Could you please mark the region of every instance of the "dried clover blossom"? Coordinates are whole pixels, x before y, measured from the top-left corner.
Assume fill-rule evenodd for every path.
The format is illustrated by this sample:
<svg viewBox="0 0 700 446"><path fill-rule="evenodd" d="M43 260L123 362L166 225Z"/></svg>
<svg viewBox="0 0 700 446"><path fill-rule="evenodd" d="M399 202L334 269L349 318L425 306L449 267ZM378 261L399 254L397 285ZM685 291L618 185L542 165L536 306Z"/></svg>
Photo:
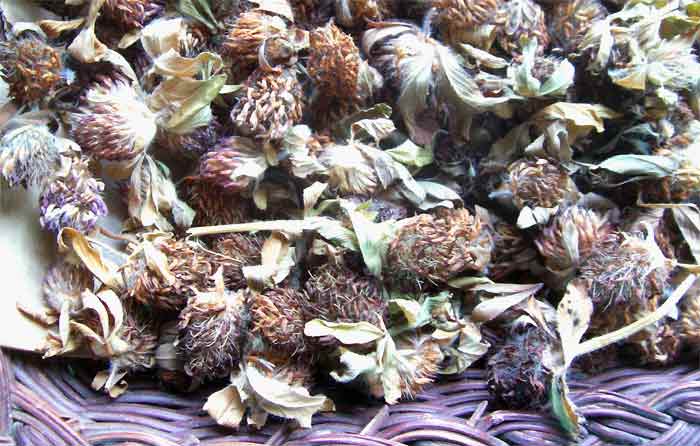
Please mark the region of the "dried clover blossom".
<svg viewBox="0 0 700 446"><path fill-rule="evenodd" d="M318 88L321 95L342 97L352 101L357 88L359 71L362 62L360 58L359 51L351 37L343 32L332 23L324 27L316 29L310 33L310 53L307 68L309 74Z"/></svg>
<svg viewBox="0 0 700 446"><path fill-rule="evenodd" d="M547 366L546 361L552 347L550 340L542 330L533 327L528 329L523 333L511 335L503 346L490 359L487 366L489 389L494 396L511 408L518 409L530 408L535 409L541 408L547 401L549 388L553 373Z"/></svg>
<svg viewBox="0 0 700 446"><path fill-rule="evenodd" d="M0 65L4 68L1 72L4 80L8 82L11 96L20 104L31 104L48 97L61 80L61 74L62 64L59 52L47 44L32 32L26 32L21 36L0 43Z"/></svg>
<svg viewBox="0 0 700 446"><path fill-rule="evenodd" d="M304 325L308 318L306 306L309 300L306 293L289 288L276 288L259 293L255 293L252 298L250 307L251 319L251 333L260 335L269 344L269 348L283 351L290 355L295 356L304 352L307 348L304 333Z"/></svg>
<svg viewBox="0 0 700 446"><path fill-rule="evenodd" d="M247 324L246 307L249 293L245 290L235 292L224 289L223 280L220 276L215 289L207 292L199 292L190 298L186 306L180 313L178 326L180 331L177 345L185 360L185 371L194 378L202 381L228 375L236 368L240 359L242 343Z"/></svg>
<svg viewBox="0 0 700 446"><path fill-rule="evenodd" d="M222 53L232 58L232 65L238 69L246 70L255 68L258 63L258 51L264 40L283 35L288 30L284 21L279 17L255 11L247 11L239 15L234 22L227 25L228 29L221 47Z"/></svg>
<svg viewBox="0 0 700 446"><path fill-rule="evenodd" d="M243 135L263 139L281 139L287 130L301 120L305 104L304 93L295 68L283 68L279 71L270 71L259 68L251 74L245 83L245 93L231 110L231 120L238 131Z"/></svg>
<svg viewBox="0 0 700 446"><path fill-rule="evenodd" d="M103 79L90 87L85 94L82 105L77 113L70 115L71 135L84 151L100 159L112 161L124 161L133 159L144 152L156 135L156 117L140 98L136 90L124 80Z"/></svg>
<svg viewBox="0 0 700 446"><path fill-rule="evenodd" d="M550 271L557 272L563 272L578 266L586 260L592 252L594 245L606 238L612 232L612 227L606 219L593 210L587 209L575 205L566 208L555 215L548 225L544 227L535 241L538 250L545 260L545 264Z"/></svg>
<svg viewBox="0 0 700 446"><path fill-rule="evenodd" d="M440 209L435 215L423 214L402 221L402 225L389 247L388 266L393 274L402 275L411 274L420 279L444 282L465 271L482 272L490 260L492 241L490 233L478 215L472 215L467 209Z"/></svg>
<svg viewBox="0 0 700 446"><path fill-rule="evenodd" d="M534 160L519 160L511 164L508 168L510 180L509 184L513 197L514 204L519 208L527 206L534 207L553 208L578 193L576 187L565 169L553 161L541 158Z"/></svg>
<svg viewBox="0 0 700 446"><path fill-rule="evenodd" d="M149 21L161 14L165 8L164 0L106 0L102 8L102 12L106 18L124 30L140 29Z"/></svg>
<svg viewBox="0 0 700 446"><path fill-rule="evenodd" d="M567 0L569 1L558 2L553 5L548 12L548 18L549 30L553 43L561 48L568 53L576 49L584 36L596 21L604 19L607 14L607 10L599 0Z"/></svg>
<svg viewBox="0 0 700 446"><path fill-rule="evenodd" d="M670 275L670 266L654 240L653 235L647 238L642 238L637 235L618 233L610 236L595 245L589 258L580 268L580 277L589 283L590 296L597 307L603 308L609 305L630 302L643 302L652 296L663 292Z"/></svg>
<svg viewBox="0 0 700 446"><path fill-rule="evenodd" d="M542 7L532 0L510 0L501 4L494 21L498 28L497 33L497 40L501 48L512 55L521 54L523 47L523 42L537 38L538 48L538 54L542 54L549 44L549 35Z"/></svg>
<svg viewBox="0 0 700 446"><path fill-rule="evenodd" d="M437 22L446 41L455 44L472 41L470 34L476 31L479 27L492 23L496 14L503 0L433 0L432 5L437 9Z"/></svg>
<svg viewBox="0 0 700 446"><path fill-rule="evenodd" d="M55 136L51 134L46 126L34 125L27 125L7 132L0 140L0 172L11 188L20 185L26 187L41 184L57 170L59 169L61 161L61 153Z"/></svg>
<svg viewBox="0 0 700 446"><path fill-rule="evenodd" d="M43 227L55 233L66 227L74 228L85 233L90 233L96 228L98 218L108 215L108 209L101 195L104 189L104 184L93 176L89 168L89 160L84 157L73 159L65 173L58 173L47 182L40 196L40 222Z"/></svg>

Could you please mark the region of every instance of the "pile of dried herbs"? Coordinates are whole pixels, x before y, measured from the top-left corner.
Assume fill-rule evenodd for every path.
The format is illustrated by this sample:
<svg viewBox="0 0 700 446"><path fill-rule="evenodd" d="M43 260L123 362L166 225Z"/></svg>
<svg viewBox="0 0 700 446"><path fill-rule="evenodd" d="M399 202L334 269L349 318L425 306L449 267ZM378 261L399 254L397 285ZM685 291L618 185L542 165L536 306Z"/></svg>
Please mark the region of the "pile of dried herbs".
<svg viewBox="0 0 700 446"><path fill-rule="evenodd" d="M40 226L55 234L59 260L46 274L43 287L44 311L21 308L49 329L43 355L86 355L105 363L92 385L115 396L124 391L130 374L150 373L173 391L186 392L203 385L220 385L203 408L223 426L264 425L269 415L292 419L307 428L315 413L335 406L318 383L337 382L390 404L413 397L425 385L473 366L486 367L496 405L553 412L573 437L585 422L567 396L566 376L569 369L591 373L623 363L652 367L692 357L700 346L700 289L693 287L700 251L700 67L693 48L700 28L700 2L673 0L40 0L2 3L2 116L0 168L4 188L36 188ZM117 219L121 230L108 230L105 221Z"/></svg>

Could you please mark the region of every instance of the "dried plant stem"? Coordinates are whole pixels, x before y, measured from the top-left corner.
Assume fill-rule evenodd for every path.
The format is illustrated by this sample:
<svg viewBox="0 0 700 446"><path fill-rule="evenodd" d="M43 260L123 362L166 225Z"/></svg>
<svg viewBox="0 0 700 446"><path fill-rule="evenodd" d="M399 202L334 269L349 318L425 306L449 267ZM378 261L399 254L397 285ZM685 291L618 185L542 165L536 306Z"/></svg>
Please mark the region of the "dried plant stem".
<svg viewBox="0 0 700 446"><path fill-rule="evenodd" d="M681 283L659 308L638 320L622 328L606 334L581 343L578 347L576 356L584 355L603 348L627 338L641 330L645 327L656 322L664 317L674 309L678 303L685 294L691 287L697 278L695 274L691 274Z"/></svg>

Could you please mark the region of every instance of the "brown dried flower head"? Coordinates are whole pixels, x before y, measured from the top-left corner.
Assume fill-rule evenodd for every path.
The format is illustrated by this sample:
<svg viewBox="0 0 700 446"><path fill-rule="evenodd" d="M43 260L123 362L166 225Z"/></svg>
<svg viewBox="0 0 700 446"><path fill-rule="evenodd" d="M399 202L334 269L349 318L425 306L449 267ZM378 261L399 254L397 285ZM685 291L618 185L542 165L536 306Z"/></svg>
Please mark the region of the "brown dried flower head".
<svg viewBox="0 0 700 446"><path fill-rule="evenodd" d="M542 55L548 46L550 40L544 12L540 5L531 0L510 0L501 4L494 20L497 27L497 40L502 49L513 56L520 54L526 41L537 38L538 54Z"/></svg>
<svg viewBox="0 0 700 446"><path fill-rule="evenodd" d="M440 209L434 214L422 214L402 221L402 225L389 247L388 265L392 275L404 276L413 274L416 278L440 282L444 282L465 271L482 272L490 261L492 246L492 239L488 230L478 215L472 215L467 209Z"/></svg>
<svg viewBox="0 0 700 446"><path fill-rule="evenodd" d="M635 364L644 365L661 366L669 364L677 360L680 354L682 346L681 334L678 325L675 321L664 321L648 327L635 337L644 336L639 339L630 339L623 348L623 353L633 360Z"/></svg>
<svg viewBox="0 0 700 446"><path fill-rule="evenodd" d="M57 143L57 139L45 125L26 125L5 133L0 140L0 173L11 188L20 185L26 187L42 184L61 167L61 151Z"/></svg>
<svg viewBox="0 0 700 446"><path fill-rule="evenodd" d="M532 244L516 226L500 220L493 223L493 249L491 255L491 260L488 267L488 273L489 277L495 280L499 280L513 272L521 270L528 270L532 262L537 262L537 253Z"/></svg>
<svg viewBox="0 0 700 446"><path fill-rule="evenodd" d="M181 184L183 191L183 198L195 212L195 217L191 226L204 226L242 223L252 220L250 202L239 195L232 193L212 182L206 181L201 176L193 176L184 178Z"/></svg>
<svg viewBox="0 0 700 446"><path fill-rule="evenodd" d="M124 80L102 79L88 89L83 100L83 104L78 112L71 115L71 134L74 140L88 153L102 160L117 161L131 160L144 152L154 138L157 130L155 114L149 110L135 89Z"/></svg>
<svg viewBox="0 0 700 446"><path fill-rule="evenodd" d="M59 52L47 44L32 32L28 32L19 37L13 38L5 42L0 43L0 62L2 77L9 85L9 93L14 100L23 105L32 104L44 98L50 97L51 93L61 80L61 73L62 65Z"/></svg>
<svg viewBox="0 0 700 446"><path fill-rule="evenodd" d="M308 303L309 299L305 292L289 288L275 288L261 293L256 293L252 296L250 309L251 317L251 333L258 334L269 344L270 348L283 351L292 356L295 356L307 350L304 335L304 325L307 320L305 307Z"/></svg>
<svg viewBox="0 0 700 446"><path fill-rule="evenodd" d="M643 302L658 294L662 294L668 281L671 270L669 263L661 252L653 237L653 231L650 237L644 239L640 236L623 233L616 233L593 246L591 255L585 263L580 267L580 277L588 282L589 294L597 308L604 308L610 305L625 303Z"/></svg>
<svg viewBox="0 0 700 446"><path fill-rule="evenodd" d="M206 292L199 292L189 299L187 305L180 313L178 326L180 333L177 344L185 360L185 372L194 378L202 381L213 378L227 376L238 364L247 323L246 309L249 293L246 289L235 292L225 289L219 270L216 288Z"/></svg>
<svg viewBox="0 0 700 446"><path fill-rule="evenodd" d="M230 116L235 128L244 135L262 139L281 139L288 129L301 121L305 104L304 92L297 76L296 70L292 68L282 68L281 71L258 69L252 73L245 83L245 95L241 97L232 110Z"/></svg>
<svg viewBox="0 0 700 446"><path fill-rule="evenodd" d="M488 361L487 368L489 388L493 396L500 400L508 407L514 409L540 409L546 404L552 375L552 371L547 368L545 360L551 349L550 340L544 332L537 328L529 328L525 332L511 335L500 349Z"/></svg>
<svg viewBox="0 0 700 446"><path fill-rule="evenodd" d="M374 278L358 274L343 264L327 263L311 270L305 285L310 301L307 307L310 319L318 318L336 322L355 322L364 321L379 325L384 316L387 306L386 301L382 298L380 285Z"/></svg>
<svg viewBox="0 0 700 446"><path fill-rule="evenodd" d="M49 268L44 278L42 286L42 292L43 300L51 313L58 315L62 310L77 311L82 305L81 293L87 289L92 290L93 286L93 278L89 270L81 265L75 265L64 260L60 260Z"/></svg>
<svg viewBox="0 0 700 446"><path fill-rule="evenodd" d="M607 14L607 10L599 0L568 0L570 1L559 2L553 5L548 12L548 16L549 32L555 45L561 48L567 53L574 51L577 47L594 22L604 19Z"/></svg>
<svg viewBox="0 0 700 446"><path fill-rule="evenodd" d="M361 26L368 22L385 20L396 15L397 0L338 0L335 5L336 9L336 19L342 26L350 27Z"/></svg>
<svg viewBox="0 0 700 446"><path fill-rule="evenodd" d="M165 2L162 0L106 0L101 11L105 18L109 20L125 31L140 29L149 21L161 14L165 8Z"/></svg>
<svg viewBox="0 0 700 446"><path fill-rule="evenodd" d="M437 21L445 40L453 44L463 43L470 40L467 34L474 31L481 26L493 22L495 15L504 0L434 0L432 3L437 11Z"/></svg>
<svg viewBox="0 0 700 446"><path fill-rule="evenodd" d="M144 314L143 310L135 305L126 305L124 322L117 334L117 336L125 341L128 347L117 356L110 360L110 367L125 371L129 373L143 371L155 367L156 363L156 357L155 353L158 346L158 330L156 326L148 315Z"/></svg>
<svg viewBox="0 0 700 446"><path fill-rule="evenodd" d="M199 290L213 286L213 276L218 268L222 268L225 285L231 289L238 289L245 286L246 282L242 272L242 267L258 261L260 246L254 237L241 234L237 234L218 241L213 250L209 250L194 242L169 238L158 238L147 248L143 244L137 247L124 268L124 273L131 298L142 304L165 310L178 310L185 306L187 300ZM164 257L166 264L161 268L155 268L149 256ZM158 251L151 254L151 248Z"/></svg>
<svg viewBox="0 0 700 446"><path fill-rule="evenodd" d="M511 179L509 184L515 206L520 209L526 206L533 207L553 208L578 193L575 185L564 168L554 162L543 158L534 160L524 159L516 161L507 168Z"/></svg>
<svg viewBox="0 0 700 446"><path fill-rule="evenodd" d="M208 125L196 128L192 132L185 134L180 134L164 131L159 131L156 139L158 146L174 154L190 158L198 158L211 150L216 144L219 139L219 135L221 130L221 126L216 119L212 119Z"/></svg>
<svg viewBox="0 0 700 446"><path fill-rule="evenodd" d="M397 348L408 351L403 357L398 370L399 374L401 392L404 397L413 398L427 385L433 382L437 375L440 365L444 358L442 352L438 343L429 336L411 337L408 341L401 341L397 344Z"/></svg>
<svg viewBox="0 0 700 446"><path fill-rule="evenodd" d="M247 11L239 15L234 22L227 26L228 30L225 35L221 48L222 53L230 58L234 69L244 72L254 69L258 64L259 55L258 50L265 40L282 35L288 31L284 20L279 17L255 11Z"/></svg>
<svg viewBox="0 0 700 446"><path fill-rule="evenodd" d="M267 162L256 144L251 139L234 136L222 139L213 151L209 152L200 159L199 166L199 179L212 183L227 192L240 192L246 190L255 178L250 167L256 166L255 173L263 172L267 166Z"/></svg>
<svg viewBox="0 0 700 446"><path fill-rule="evenodd" d="M612 226L605 217L593 210L574 205L557 213L549 223L542 230L535 241L537 248L544 259L546 267L553 272L563 272L577 267L589 257L595 244L607 237L612 231Z"/></svg>
<svg viewBox="0 0 700 446"><path fill-rule="evenodd" d="M335 25L331 23L324 27L318 28L310 33L310 46L307 67L309 74L322 95L340 97L352 101L356 93L360 67L362 62L358 49L351 36L343 32Z"/></svg>

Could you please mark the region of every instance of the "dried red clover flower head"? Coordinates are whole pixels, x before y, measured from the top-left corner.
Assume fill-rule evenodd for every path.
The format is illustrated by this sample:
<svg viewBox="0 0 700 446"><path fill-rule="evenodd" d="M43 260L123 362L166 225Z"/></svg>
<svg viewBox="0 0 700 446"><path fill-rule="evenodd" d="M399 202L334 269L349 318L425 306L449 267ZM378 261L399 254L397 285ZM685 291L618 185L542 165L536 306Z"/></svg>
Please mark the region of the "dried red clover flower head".
<svg viewBox="0 0 700 446"><path fill-rule="evenodd" d="M309 74L322 95L329 95L351 100L356 93L359 73L362 62L358 49L351 36L343 32L335 25L331 23L323 27L318 28L310 33L310 53L307 65Z"/></svg>
<svg viewBox="0 0 700 446"><path fill-rule="evenodd" d="M526 206L549 208L554 207L578 194L577 188L570 178L566 170L554 161L541 158L537 159L522 159L514 162L508 168L510 180L509 184L515 206L520 209Z"/></svg>
<svg viewBox="0 0 700 446"><path fill-rule="evenodd" d="M336 13L336 20L342 25L348 27L361 26L370 21L381 21L395 16L398 3L396 0L340 0L335 3Z"/></svg>
<svg viewBox="0 0 700 446"><path fill-rule="evenodd" d="M185 360L185 370L187 374L200 381L229 375L239 362L241 354L241 348L248 322L247 309L249 293L246 289L235 292L225 289L223 282L223 278L219 269L216 287L209 292L199 292L189 299L186 306L179 315L179 335L177 346Z"/></svg>
<svg viewBox="0 0 700 446"><path fill-rule="evenodd" d="M229 289L238 289L245 286L246 282L242 272L242 267L259 261L260 245L255 237L242 234L235 234L217 241L212 251L197 243L165 237L154 240L148 248L143 244L135 247L123 269L123 273L131 297L141 304L168 311L178 310L186 305L188 298L192 297L198 290L210 288L213 284L213 274L222 267L225 286ZM153 248L167 259L167 271L151 266L146 249Z"/></svg>
<svg viewBox="0 0 700 446"><path fill-rule="evenodd" d="M127 346L125 350L110 360L110 366L130 373L147 370L156 366L156 350L158 346L158 330L156 324L139 308L134 305L127 305L125 308L125 316L124 321L120 329L116 335L124 341Z"/></svg>
<svg viewBox="0 0 700 446"><path fill-rule="evenodd" d="M682 346L682 341L680 329L675 321L664 321L648 327L635 337L644 336L639 339L631 339L622 347L622 353L633 359L635 364L644 365L661 366L669 364L678 359Z"/></svg>
<svg viewBox="0 0 700 446"><path fill-rule="evenodd" d="M108 209L101 195L104 189L104 184L93 176L89 168L89 160L85 157L71 159L70 165L65 172L59 172L48 181L42 191L39 199L40 205L40 222L41 226L55 233L66 227L74 228L83 233L90 233L96 228L98 218L107 215Z"/></svg>
<svg viewBox="0 0 700 446"><path fill-rule="evenodd" d="M537 262L537 253L532 243L516 226L501 220L497 220L492 224L493 242L493 249L491 255L491 260L488 267L488 276L497 281L515 271L530 269L532 262Z"/></svg>
<svg viewBox="0 0 700 446"><path fill-rule="evenodd" d="M260 46L268 39L281 36L287 32L287 26L282 18L256 11L246 11L241 14L232 22L227 25L227 30L221 48L222 54L229 57L232 61L232 66L244 72L255 68L258 64Z"/></svg>
<svg viewBox="0 0 700 446"><path fill-rule="evenodd" d="M433 214L422 214L402 221L401 227L389 246L389 255L388 264L392 274L405 275L415 275L417 278L440 282L444 282L465 271L482 272L489 263L492 249L492 238L487 227L477 214L472 215L467 209L442 209Z"/></svg>
<svg viewBox="0 0 700 446"><path fill-rule="evenodd" d="M646 301L655 295L662 294L668 282L672 268L653 238L653 230L650 235L645 238L638 234L615 233L593 246L591 255L581 267L579 277L588 282L589 294L596 308L604 308L610 305L627 304Z"/></svg>
<svg viewBox="0 0 700 446"><path fill-rule="evenodd" d="M404 397L413 398L428 384L432 383L436 377L439 369L444 357L438 343L433 340L430 336L415 336L405 340L401 340L396 347L407 353L403 354L398 370L400 382L401 392Z"/></svg>
<svg viewBox="0 0 700 446"><path fill-rule="evenodd" d="M42 184L59 169L61 162L61 153L57 146L55 137L46 126L34 125L26 125L10 131L3 135L0 141L0 173L11 188L20 185L26 187Z"/></svg>
<svg viewBox="0 0 700 446"><path fill-rule="evenodd" d="M26 32L18 37L14 37L7 41L0 43L0 66L3 79L9 84L10 95L14 100L23 105L32 104L44 98L50 97L53 89L60 83L62 64L59 52L45 42L33 32Z"/></svg>
<svg viewBox="0 0 700 446"><path fill-rule="evenodd" d="M212 119L206 126L198 127L189 133L183 134L178 134L165 131L159 131L156 139L158 146L174 154L188 158L198 158L210 151L215 146L218 141L222 127L216 119Z"/></svg>
<svg viewBox="0 0 700 446"><path fill-rule="evenodd" d="M204 226L243 223L252 220L252 210L249 201L237 194L228 192L223 188L198 176L184 178L181 184L183 198L195 212L195 217L191 226Z"/></svg>
<svg viewBox="0 0 700 446"><path fill-rule="evenodd" d="M493 20L499 8L504 1L502 0L433 0L432 4L436 9L438 14L436 18L443 36L445 40L453 44L463 43L470 40L467 34L474 31L483 25L490 24Z"/></svg>
<svg viewBox="0 0 700 446"><path fill-rule="evenodd" d="M308 303L309 298L304 291L300 291L290 288L274 288L260 293L256 293L252 296L250 309L251 317L251 333L260 335L267 344L272 348L283 351L292 357L304 352L307 347L304 335L304 326L307 319L305 307Z"/></svg>
<svg viewBox="0 0 700 446"><path fill-rule="evenodd" d="M522 53L524 41L537 39L538 48L537 52L541 55L548 46L550 40L543 8L532 0L511 0L506 2L502 2L493 22L497 25L497 41L502 49L513 56Z"/></svg>
<svg viewBox="0 0 700 446"><path fill-rule="evenodd" d="M258 147L251 139L234 136L222 139L213 151L208 152L199 160L199 179L209 182L228 192L240 192L246 190L254 179L249 173L251 165L258 165L258 171L263 171L268 166ZM249 168L244 171L244 167Z"/></svg>
<svg viewBox="0 0 700 446"><path fill-rule="evenodd" d="M487 364L488 382L491 394L512 409L540 409L546 404L548 397L548 392L553 372L545 366L551 349L550 340L545 333L536 328L531 328L522 333L512 334L505 343L490 359Z"/></svg>
<svg viewBox="0 0 700 446"><path fill-rule="evenodd" d="M148 22L164 12L165 4L165 0L106 0L101 11L103 16L123 30L128 31L141 28Z"/></svg>
<svg viewBox="0 0 700 446"><path fill-rule="evenodd" d="M81 265L75 265L64 260L61 260L51 266L46 273L42 285L42 291L43 301L52 313L59 314L62 310L77 311L82 305L81 295L84 290L93 290L93 277L89 270Z"/></svg>
<svg viewBox="0 0 700 446"><path fill-rule="evenodd" d="M151 112L141 99L137 91L126 80L109 78L95 83L85 93L82 105L77 113L73 113L70 118L72 137L84 151L102 160L115 161L125 161L130 160L143 153L155 137L157 129L155 114Z"/></svg>
<svg viewBox="0 0 700 446"><path fill-rule="evenodd" d="M336 322L355 322L364 321L379 325L384 317L387 307L387 302L382 297L380 284L372 277L359 274L341 263L336 264L330 262L309 270L309 279L304 284L310 300L306 307L309 319L318 318Z"/></svg>
<svg viewBox="0 0 700 446"><path fill-rule="evenodd" d="M577 47L594 22L604 19L607 15L607 10L599 0L569 0L555 3L548 11L548 18L549 30L553 43L567 53L574 51Z"/></svg>
<svg viewBox="0 0 700 446"><path fill-rule="evenodd" d="M577 205L573 205L559 211L542 230L535 241L538 250L545 260L545 264L550 271L561 272L577 267L589 257L595 244L607 237L614 229L605 216L601 216L598 212Z"/></svg>
<svg viewBox="0 0 700 446"><path fill-rule="evenodd" d="M301 121L305 104L304 91L298 78L296 69L291 67L270 70L261 68L254 71L245 82L245 94L238 101L231 111L230 116L234 126L242 135L263 139L281 139L288 129Z"/></svg>

